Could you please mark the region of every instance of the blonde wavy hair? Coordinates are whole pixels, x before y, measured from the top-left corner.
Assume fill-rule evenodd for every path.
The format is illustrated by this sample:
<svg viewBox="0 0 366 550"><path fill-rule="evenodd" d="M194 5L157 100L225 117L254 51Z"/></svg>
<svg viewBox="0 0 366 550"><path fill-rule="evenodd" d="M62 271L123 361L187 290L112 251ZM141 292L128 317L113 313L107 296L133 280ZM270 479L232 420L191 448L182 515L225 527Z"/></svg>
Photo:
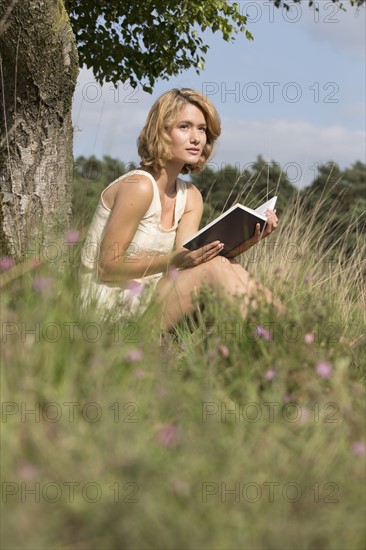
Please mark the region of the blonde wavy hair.
<svg viewBox="0 0 366 550"><path fill-rule="evenodd" d="M193 165L185 164L181 172L184 174L198 172L202 170L205 164L210 157L213 151L215 143L221 132L221 125L220 118L212 102L201 93L189 88L184 88L180 89L173 89L165 93L156 100L151 109L148 116L144 127L141 132L137 141L138 147L138 153L141 159L141 164L146 167L149 167L156 171L162 170L165 166L167 161L172 158L171 147L171 140L169 133L176 121L182 108L188 103L190 103L198 107L204 114L207 126L207 142L197 163Z"/></svg>

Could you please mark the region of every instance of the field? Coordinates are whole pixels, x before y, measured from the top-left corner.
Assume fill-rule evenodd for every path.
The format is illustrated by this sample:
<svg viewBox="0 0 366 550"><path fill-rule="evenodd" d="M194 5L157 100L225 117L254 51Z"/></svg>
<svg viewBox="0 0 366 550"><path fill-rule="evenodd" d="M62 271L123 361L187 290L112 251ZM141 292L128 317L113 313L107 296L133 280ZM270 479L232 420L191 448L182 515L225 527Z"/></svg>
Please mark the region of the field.
<svg viewBox="0 0 366 550"><path fill-rule="evenodd" d="M319 202L310 220L295 198L281 217L279 230L241 258L246 268L283 300L288 312L281 317L261 303L242 320L235 306L203 291L204 311L191 322L182 322L173 334L161 333L154 303L143 317L120 322L100 321L94 311L80 312L77 307L78 287L77 269L81 242L75 229L47 245L33 246L26 263L12 267L10 258L1 259L2 278L2 547L8 549L310 549L353 550L365 548L365 394L364 379L365 245L360 238L351 257L345 254L347 236L325 250L321 236L333 223L334 210L318 226L313 223L322 206Z"/></svg>

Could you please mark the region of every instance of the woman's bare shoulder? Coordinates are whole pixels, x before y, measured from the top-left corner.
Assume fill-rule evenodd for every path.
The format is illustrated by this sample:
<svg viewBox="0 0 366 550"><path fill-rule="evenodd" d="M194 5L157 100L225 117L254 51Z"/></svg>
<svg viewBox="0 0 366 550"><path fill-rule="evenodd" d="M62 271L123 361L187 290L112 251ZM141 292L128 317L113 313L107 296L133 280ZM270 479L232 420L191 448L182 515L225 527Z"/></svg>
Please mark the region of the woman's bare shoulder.
<svg viewBox="0 0 366 550"><path fill-rule="evenodd" d="M147 175L139 173L134 173L132 172L122 178L114 185L104 192L103 199L107 207L112 209L115 204L124 201L133 200L134 203L136 200L146 202L151 202L153 195L153 188L151 180Z"/></svg>
<svg viewBox="0 0 366 550"><path fill-rule="evenodd" d="M190 182L186 182L187 190L186 211L191 210L198 206L201 206L203 203L202 195L200 191L194 184Z"/></svg>

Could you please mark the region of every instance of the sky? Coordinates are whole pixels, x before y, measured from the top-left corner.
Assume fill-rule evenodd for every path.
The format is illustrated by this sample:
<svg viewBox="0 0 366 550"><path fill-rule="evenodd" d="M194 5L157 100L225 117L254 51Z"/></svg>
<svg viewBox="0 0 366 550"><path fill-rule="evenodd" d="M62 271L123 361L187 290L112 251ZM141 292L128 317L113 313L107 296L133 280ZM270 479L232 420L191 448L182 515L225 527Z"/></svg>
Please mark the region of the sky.
<svg viewBox="0 0 366 550"><path fill-rule="evenodd" d="M133 91L128 82L121 83L116 90L111 83L100 85L96 82L91 71L86 69L80 71L73 103L74 157L94 155L100 159L104 154L126 162L139 162L136 141L152 104L163 93L172 88L191 87L206 94L215 104L222 122L222 132L213 157L208 164L214 171L230 164L242 169L251 165L260 153L267 162L277 161L294 185L301 188L309 184L317 174L318 166L326 162L336 161L342 170L358 160L365 162L365 85L366 81L365 6L359 10L346 6L348 12L343 12L329 0L318 0L319 13L309 9L307 0L294 6L290 12L274 8L273 3L265 0L247 0L238 2L240 11L248 16L247 27L255 38L249 42L244 35L238 35L234 43L226 43L218 33L205 32L204 37L210 48L206 55L205 69L198 76L193 68L183 72L177 77L157 81L152 94L145 93L140 86Z"/></svg>

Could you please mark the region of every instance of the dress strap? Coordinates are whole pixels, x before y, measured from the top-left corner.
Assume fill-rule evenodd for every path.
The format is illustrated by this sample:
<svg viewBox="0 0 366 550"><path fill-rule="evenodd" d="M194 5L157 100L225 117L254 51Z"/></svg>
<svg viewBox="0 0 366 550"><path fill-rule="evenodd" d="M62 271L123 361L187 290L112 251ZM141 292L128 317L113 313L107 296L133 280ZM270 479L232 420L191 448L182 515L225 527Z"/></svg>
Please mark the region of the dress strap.
<svg viewBox="0 0 366 550"><path fill-rule="evenodd" d="M184 212L186 203L187 193L187 185L185 181L183 179L177 178L177 190L176 203L175 218L175 222L178 223Z"/></svg>

